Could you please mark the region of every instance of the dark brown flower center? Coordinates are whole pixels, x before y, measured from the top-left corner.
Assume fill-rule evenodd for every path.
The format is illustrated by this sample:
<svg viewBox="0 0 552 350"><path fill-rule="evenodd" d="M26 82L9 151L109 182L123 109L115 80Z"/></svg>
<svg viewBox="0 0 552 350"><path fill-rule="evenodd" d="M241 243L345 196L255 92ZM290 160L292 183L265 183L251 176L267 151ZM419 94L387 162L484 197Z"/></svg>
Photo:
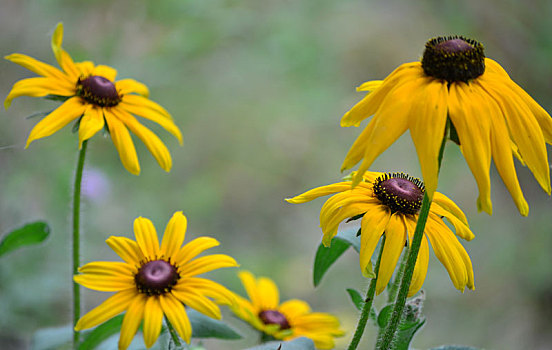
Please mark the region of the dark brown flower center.
<svg viewBox="0 0 552 350"><path fill-rule="evenodd" d="M121 100L121 99L113 83L107 79L101 76L90 76L84 79L79 78L77 85L77 95L79 96L88 102L101 107L111 107L117 105Z"/></svg>
<svg viewBox="0 0 552 350"><path fill-rule="evenodd" d="M266 311L261 311L258 316L264 324L275 324L280 326L280 330L283 330L291 328L288 322L288 321L284 315L278 311L274 310L264 310Z"/></svg>
<svg viewBox="0 0 552 350"><path fill-rule="evenodd" d="M153 260L142 265L135 276L135 282L139 292L147 294L148 296L153 295L160 295L171 291L172 288L177 282L180 277L175 266L164 260Z"/></svg>
<svg viewBox="0 0 552 350"><path fill-rule="evenodd" d="M399 212L406 215L415 215L420 209L425 191L425 188L422 181L416 178L411 177L403 173L388 173L379 177L374 181L373 190L376 197L393 212Z"/></svg>
<svg viewBox="0 0 552 350"><path fill-rule="evenodd" d="M448 37L440 37L432 39L426 43L426 47L422 59L422 68L426 74L435 78L445 80L450 83L460 81L467 82L483 74L485 70L485 58L483 45L474 40L465 38L461 36L452 36Z"/></svg>

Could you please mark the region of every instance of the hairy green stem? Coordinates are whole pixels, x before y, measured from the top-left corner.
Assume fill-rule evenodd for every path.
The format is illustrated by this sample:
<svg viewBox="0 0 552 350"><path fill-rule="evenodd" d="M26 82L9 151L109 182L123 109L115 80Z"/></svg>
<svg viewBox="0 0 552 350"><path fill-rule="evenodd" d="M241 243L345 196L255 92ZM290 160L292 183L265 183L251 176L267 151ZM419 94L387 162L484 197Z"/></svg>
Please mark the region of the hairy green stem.
<svg viewBox="0 0 552 350"><path fill-rule="evenodd" d="M177 333L174 328L170 322L167 317L165 317L165 321L167 325L168 330L172 340L177 347L181 347L182 345L179 338Z"/></svg>
<svg viewBox="0 0 552 350"><path fill-rule="evenodd" d="M350 344L347 350L353 350L357 348L362 336L369 317L373 302L376 287L377 277L379 270L381 258L385 242L385 236L384 234L381 244L375 268L376 277L371 280L363 305L358 323L354 334Z"/></svg>
<svg viewBox="0 0 552 350"><path fill-rule="evenodd" d="M403 251L400 261L398 270L394 279L392 283L388 289L388 295L387 302L392 303L396 298L399 289L399 285L405 269L406 267L406 262L409 250L408 244L406 245Z"/></svg>
<svg viewBox="0 0 552 350"><path fill-rule="evenodd" d="M401 320L413 274L426 223L428 218L431 204L431 200L428 196L426 191L424 196L413 238L409 250L405 269L401 281L390 319L385 329L383 336L377 340L376 350L390 350L396 335L396 331ZM444 136L441 145L438 157L438 171L440 169L448 133L450 126L450 120L447 119Z"/></svg>
<svg viewBox="0 0 552 350"><path fill-rule="evenodd" d="M72 244L72 256L73 276L77 274L80 263L80 210L81 190L82 178L87 146L87 141L83 141L79 154L74 184L73 205L73 221ZM73 281L73 326L75 326L80 318L80 285ZM78 347L80 335L79 331L73 330L73 345L76 350Z"/></svg>

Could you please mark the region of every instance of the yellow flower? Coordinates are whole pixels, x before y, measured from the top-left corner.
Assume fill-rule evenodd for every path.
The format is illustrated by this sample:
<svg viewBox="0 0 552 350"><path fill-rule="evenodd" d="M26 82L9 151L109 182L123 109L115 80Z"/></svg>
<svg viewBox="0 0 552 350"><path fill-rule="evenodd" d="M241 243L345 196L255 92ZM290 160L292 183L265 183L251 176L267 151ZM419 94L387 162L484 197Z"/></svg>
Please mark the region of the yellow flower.
<svg viewBox="0 0 552 350"><path fill-rule="evenodd" d="M288 300L280 304L279 292L277 287L271 279L264 277L255 278L253 274L247 271L240 271L239 276L250 300L235 294L236 303L230 306L232 311L239 317L250 324L258 330L277 339L288 340L300 337L306 337L312 339L316 347L322 349L331 349L335 346L333 338L343 336L344 332L339 327L339 320L334 316L327 313L311 312L310 306L304 301L295 299Z"/></svg>
<svg viewBox="0 0 552 350"><path fill-rule="evenodd" d="M182 247L187 225L186 217L180 212L175 212L167 226L160 246L156 231L150 220L140 217L134 221L134 230L136 242L124 237L111 236L106 242L125 262L91 262L78 269L81 274L74 276L75 282L93 290L116 293L80 319L75 327L77 331L90 328L100 324L126 310L122 325L118 349L127 349L143 319L143 339L148 348L154 344L160 333L164 314L183 340L190 342L192 330L184 305L192 308L212 318L221 319L220 308L214 303L229 304L234 302L233 293L218 283L195 276L218 268L238 266L234 259L227 255L217 254L195 258L205 250L216 246L220 243L211 237L198 237Z"/></svg>
<svg viewBox="0 0 552 350"><path fill-rule="evenodd" d="M17 53L4 57L42 76L22 80L16 83L5 100L4 105L7 110L13 99L22 96L40 97L49 96L66 98L64 103L41 120L32 130L26 143L26 147L35 140L52 135L72 121L76 120L79 128L79 145L105 127L108 131L119 154L122 163L129 172L136 175L141 172L134 144L129 133L129 129L141 139L163 169L168 172L172 166L172 160L169 152L159 137L141 123L134 115L156 122L173 135L182 143L182 136L179 128L175 125L171 116L163 107L148 99L149 91L145 85L132 79L114 81L117 73L115 69L102 65L95 65L89 61L75 63L67 52L62 48L63 32L63 25L59 22L52 37L51 46L61 70L25 55Z"/></svg>
<svg viewBox="0 0 552 350"><path fill-rule="evenodd" d="M342 170L349 169L363 159L353 183L361 181L362 175L379 155L408 129L416 148L428 194L430 198L437 187L439 149L443 138L446 123L449 118L457 135L461 150L475 178L479 189L478 208L492 214L489 169L492 155L497 169L522 215L528 215L528 206L519 185L512 155L516 155L531 171L544 190L550 195L551 189L546 143L552 143L552 119L549 114L512 80L498 63L484 56L482 45L476 41L461 37L435 38L427 43L422 61L403 64L382 81L367 82L359 87L358 91L372 91L343 116L341 126L358 126L363 119L375 115L354 143L343 162Z"/></svg>
<svg viewBox="0 0 552 350"><path fill-rule="evenodd" d="M303 203L319 197L334 194L324 204L320 213L320 221L323 234L323 245L329 246L338 229L339 224L345 220L362 216L361 227L360 269L367 278L371 275L371 258L380 238L384 233L386 238L379 269L376 286L376 294L382 293L389 281L406 242L410 244L413 237L425 189L423 184L420 180L401 173L365 172L363 179L356 187L352 188L350 180L312 189L300 195L286 200L291 203ZM456 204L443 194L435 191L408 295L412 297L422 286L427 272L429 256L428 238L437 257L446 268L455 287L462 292L466 286L474 290L474 278L471 260L463 247L442 219L443 216L452 224L458 236L468 241L474 238L464 214ZM359 176L353 172L352 177Z"/></svg>

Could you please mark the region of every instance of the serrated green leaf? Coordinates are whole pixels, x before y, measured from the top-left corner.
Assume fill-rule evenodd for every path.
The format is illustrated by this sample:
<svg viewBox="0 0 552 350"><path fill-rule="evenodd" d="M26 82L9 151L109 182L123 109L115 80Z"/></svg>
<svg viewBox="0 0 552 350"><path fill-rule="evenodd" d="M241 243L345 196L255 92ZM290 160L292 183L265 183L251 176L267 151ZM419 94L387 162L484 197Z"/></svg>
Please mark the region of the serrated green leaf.
<svg viewBox="0 0 552 350"><path fill-rule="evenodd" d="M329 268L349 247L350 243L341 239L334 237L331 243L330 247L326 247L322 244L319 245L315 258L313 269L313 282L315 287L318 286L322 278Z"/></svg>
<svg viewBox="0 0 552 350"><path fill-rule="evenodd" d="M483 350L480 348L472 347L468 346L460 345L444 345L437 347L429 349L431 350Z"/></svg>
<svg viewBox="0 0 552 350"><path fill-rule="evenodd" d="M192 337L197 338L214 338L231 340L236 339L242 339L241 335L228 326L222 321L213 319L202 314L192 309L187 309L187 313L192 327Z"/></svg>
<svg viewBox="0 0 552 350"><path fill-rule="evenodd" d="M109 320L98 326L89 332L83 334L83 340L79 346L79 350L87 350L96 348L100 344L111 336L120 332L122 322L124 315L119 315Z"/></svg>
<svg viewBox="0 0 552 350"><path fill-rule="evenodd" d="M246 349L247 350L315 350L314 344L312 340L308 338L304 337L300 337L290 341L273 341L265 343L261 345Z"/></svg>
<svg viewBox="0 0 552 350"><path fill-rule="evenodd" d="M49 226L43 222L38 221L36 222L30 223L5 235L0 243L0 256L24 246L40 243L46 239L49 236L50 230Z"/></svg>

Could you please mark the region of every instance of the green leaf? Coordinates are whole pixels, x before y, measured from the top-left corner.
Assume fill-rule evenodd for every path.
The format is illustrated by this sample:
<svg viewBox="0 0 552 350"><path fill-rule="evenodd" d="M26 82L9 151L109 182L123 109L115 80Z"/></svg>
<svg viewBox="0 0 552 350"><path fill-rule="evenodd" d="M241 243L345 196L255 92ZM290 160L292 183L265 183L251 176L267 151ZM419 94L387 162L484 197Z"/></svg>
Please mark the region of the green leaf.
<svg viewBox="0 0 552 350"><path fill-rule="evenodd" d="M124 315L119 315L109 320L98 326L89 332L82 335L83 340L79 346L79 350L87 350L96 348L100 344L107 339L113 335L119 333Z"/></svg>
<svg viewBox="0 0 552 350"><path fill-rule="evenodd" d="M192 337L197 338L214 338L231 340L236 339L240 339L243 337L231 328L221 321L213 319L198 312L192 309L187 309L187 313L191 323L192 329Z"/></svg>
<svg viewBox="0 0 552 350"><path fill-rule="evenodd" d="M0 243L0 256L1 256L20 247L40 243L46 239L49 236L50 230L49 226L43 222L38 221L36 222L30 223L5 235Z"/></svg>
<svg viewBox="0 0 552 350"><path fill-rule="evenodd" d="M314 344L312 340L308 338L304 337L300 337L290 341L273 341L265 343L261 345L246 349L247 350L315 350Z"/></svg>
<svg viewBox="0 0 552 350"><path fill-rule="evenodd" d="M438 347L432 348L429 350L482 350L479 348L461 345L443 345Z"/></svg>
<svg viewBox="0 0 552 350"><path fill-rule="evenodd" d="M347 288L346 290L348 293L351 299L351 300L355 306L359 311L362 309L364 302L364 301L360 293L356 290L351 288Z"/></svg>
<svg viewBox="0 0 552 350"><path fill-rule="evenodd" d="M73 331L72 326L68 325L59 327L41 329L37 331L32 335L31 342L30 350L42 350L65 349L70 349L73 335Z"/></svg>
<svg viewBox="0 0 552 350"><path fill-rule="evenodd" d="M424 299L424 295L422 293L420 296L409 300L405 306L402 319L397 330L397 335L395 339L395 345L394 350L408 350L411 342L415 334L425 323L426 319L421 313L421 310ZM380 328L380 335L385 328L391 317L393 305L391 304L384 307L380 312L377 319L377 323Z"/></svg>

